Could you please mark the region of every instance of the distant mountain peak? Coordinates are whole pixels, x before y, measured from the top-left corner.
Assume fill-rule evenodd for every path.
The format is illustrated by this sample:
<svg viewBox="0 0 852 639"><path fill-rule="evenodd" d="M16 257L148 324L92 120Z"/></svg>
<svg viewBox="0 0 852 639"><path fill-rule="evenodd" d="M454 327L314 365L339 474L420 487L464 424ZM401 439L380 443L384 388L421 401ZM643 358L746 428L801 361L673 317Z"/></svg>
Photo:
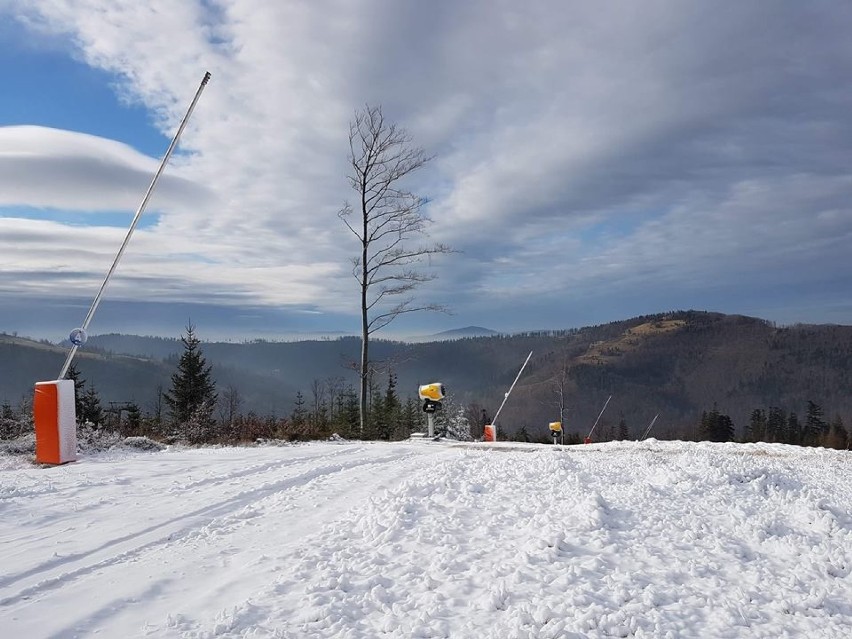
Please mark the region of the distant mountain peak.
<svg viewBox="0 0 852 639"><path fill-rule="evenodd" d="M498 335L498 332L484 327L476 326L469 326L461 328L453 329L437 333L430 336L429 337L436 339L448 339L470 337L481 337L485 336Z"/></svg>

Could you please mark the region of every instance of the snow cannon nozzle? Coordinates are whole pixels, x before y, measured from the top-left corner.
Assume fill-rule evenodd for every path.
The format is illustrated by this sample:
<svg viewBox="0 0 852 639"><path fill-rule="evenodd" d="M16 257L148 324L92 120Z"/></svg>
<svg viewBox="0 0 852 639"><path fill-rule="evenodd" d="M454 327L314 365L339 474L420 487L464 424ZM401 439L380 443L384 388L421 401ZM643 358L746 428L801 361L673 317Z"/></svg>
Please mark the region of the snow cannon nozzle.
<svg viewBox="0 0 852 639"><path fill-rule="evenodd" d="M433 383L419 386L418 391L420 399L425 400L439 401L444 398L446 393L444 385L441 383Z"/></svg>

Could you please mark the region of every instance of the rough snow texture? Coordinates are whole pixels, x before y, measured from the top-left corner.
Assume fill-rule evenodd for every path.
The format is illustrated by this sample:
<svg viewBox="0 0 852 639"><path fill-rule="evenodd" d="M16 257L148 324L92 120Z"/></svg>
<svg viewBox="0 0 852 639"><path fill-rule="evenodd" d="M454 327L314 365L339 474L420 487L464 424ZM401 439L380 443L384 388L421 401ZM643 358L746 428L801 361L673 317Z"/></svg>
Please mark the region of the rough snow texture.
<svg viewBox="0 0 852 639"><path fill-rule="evenodd" d="M53 469L22 468L10 461L0 473L0 625L7 636L238 637L848 637L852 621L852 453L775 445L698 444L652 441L572 447L491 445L322 443L281 448L177 450L146 454L115 451Z"/></svg>

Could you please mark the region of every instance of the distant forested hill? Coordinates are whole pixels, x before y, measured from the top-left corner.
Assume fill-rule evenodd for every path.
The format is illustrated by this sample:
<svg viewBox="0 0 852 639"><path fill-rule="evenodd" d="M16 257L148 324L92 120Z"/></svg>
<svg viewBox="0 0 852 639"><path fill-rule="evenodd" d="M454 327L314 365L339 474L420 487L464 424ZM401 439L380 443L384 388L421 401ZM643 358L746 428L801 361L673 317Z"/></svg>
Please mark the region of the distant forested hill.
<svg viewBox="0 0 852 639"><path fill-rule="evenodd" d="M657 435L685 436L696 426L702 411L715 407L731 416L737 428L744 426L753 408L779 407L803 415L809 399L823 407L827 420L839 414L847 426L852 425L852 326L806 325L779 328L761 319L695 311L679 311L579 329L457 339L415 344L376 341L372 351L377 363L376 388L386 387L389 368L398 376L397 392L403 397L415 394L418 383L444 381L456 405L484 407L492 416L529 350L535 353L500 419L504 428L540 430L559 417L557 390L561 387L565 395L567 430L586 433L609 395L613 397L598 429L612 428L623 418L632 433L641 432L658 412ZM312 392L330 380L355 385L354 362L358 360L359 339L349 337L332 340L293 342L203 343L202 348L220 387L236 387L244 399L244 410L285 415L291 412L296 392L301 390L310 405ZM93 383L105 401L137 401L144 410L155 395L157 384L167 388L181 347L181 340L119 335L92 336L76 362L83 378ZM65 349L9 336L0 336L0 398L13 402L30 391L35 381L53 378L61 365Z"/></svg>

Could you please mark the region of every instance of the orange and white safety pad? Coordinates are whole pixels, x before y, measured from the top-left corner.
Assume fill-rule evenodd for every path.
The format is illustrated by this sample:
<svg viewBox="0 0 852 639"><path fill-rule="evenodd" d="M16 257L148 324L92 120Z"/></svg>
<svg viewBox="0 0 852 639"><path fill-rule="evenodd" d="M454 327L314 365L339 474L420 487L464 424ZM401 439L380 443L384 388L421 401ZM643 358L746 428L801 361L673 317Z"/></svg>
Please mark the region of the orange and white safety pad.
<svg viewBox="0 0 852 639"><path fill-rule="evenodd" d="M36 445L36 461L45 464L62 464L76 460L76 421L74 387L74 381L66 379L35 383L33 410L34 414Z"/></svg>

